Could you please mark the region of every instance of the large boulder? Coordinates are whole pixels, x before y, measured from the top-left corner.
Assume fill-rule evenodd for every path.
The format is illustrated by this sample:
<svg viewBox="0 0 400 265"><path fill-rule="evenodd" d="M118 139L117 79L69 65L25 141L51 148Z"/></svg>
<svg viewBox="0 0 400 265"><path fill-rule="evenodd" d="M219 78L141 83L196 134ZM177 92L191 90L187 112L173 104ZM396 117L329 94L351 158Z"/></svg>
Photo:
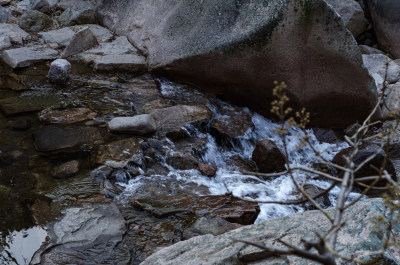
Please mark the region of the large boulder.
<svg viewBox="0 0 400 265"><path fill-rule="evenodd" d="M289 264L303 265L308 264L320 264L294 255L278 257L258 248L232 241L233 238L252 241L276 248L285 248L276 239L280 239L296 246L301 246L301 238L318 240L317 234L324 235L332 225L320 211L309 211L270 220L253 225L242 227L224 234L216 236L210 235L198 236L162 249L146 259L141 265L156 265L160 264L167 265L200 264L204 265L241 264L274 264L278 265ZM339 232L336 247L338 254L360 260L370 261L380 253L384 244L384 238L380 232L380 228L372 223L377 216L385 216L389 211L382 203L382 199L370 199L355 204L346 211L343 218L346 222ZM397 264L400 257L400 249L395 246L390 246L381 259L373 264ZM400 240L400 228L398 224L393 227L392 234L395 240ZM337 259L338 264L349 264L349 262ZM334 207L326 211L333 216ZM379 227L384 226L382 223Z"/></svg>
<svg viewBox="0 0 400 265"><path fill-rule="evenodd" d="M19 26L23 29L29 32L36 32L41 31L52 26L53 23L50 17L43 13L39 11L35 10L27 10L21 17L19 22Z"/></svg>
<svg viewBox="0 0 400 265"><path fill-rule="evenodd" d="M400 58L400 19L399 15L400 11L400 1L394 0L367 0L373 25L378 42L380 46L384 51L389 53L396 58Z"/></svg>
<svg viewBox="0 0 400 265"><path fill-rule="evenodd" d="M278 80L285 81L288 85L291 103L295 106L305 106L312 113L311 122L320 126L340 127L364 118L376 102L375 87L366 70L361 67L362 60L356 41L346 29L338 14L323 0L290 0L282 1L252 0L248 1L220 0L190 1L159 1L153 0L109 1L103 0L96 11L98 19L112 30L121 35L126 35L132 43L148 56L149 71L177 80L192 83L207 91L211 92L242 106L248 106L259 113L271 115L269 104L272 100L273 81Z"/></svg>

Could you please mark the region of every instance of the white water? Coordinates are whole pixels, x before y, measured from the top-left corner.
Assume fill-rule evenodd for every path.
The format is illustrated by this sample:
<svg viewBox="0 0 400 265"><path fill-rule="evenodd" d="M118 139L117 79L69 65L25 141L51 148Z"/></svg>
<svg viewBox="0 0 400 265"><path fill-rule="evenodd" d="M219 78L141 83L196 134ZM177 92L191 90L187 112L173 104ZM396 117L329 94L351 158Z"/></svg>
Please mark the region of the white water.
<svg viewBox="0 0 400 265"><path fill-rule="evenodd" d="M176 182L180 188L187 189L195 184L199 187L207 187L207 194L202 191L197 192L203 195L221 195L231 192L235 196L262 201L285 201L299 199L290 194L296 190L289 176L285 175L274 179L264 180L258 177L241 174L229 161L232 157L238 156L245 159L250 159L256 143L261 140L267 139L273 141L283 151L283 143L281 137L275 133L277 124L255 113L252 118L255 128L247 131L245 135L237 139L237 143L231 148L218 146L213 136L207 133L199 133L193 128L189 128L188 132L202 138L207 138L207 150L202 158L203 162L216 166L218 170L216 176L211 178L202 175L196 170L177 170L167 165L170 170L169 174L160 176L152 176L162 185L167 186L163 183ZM301 130L297 128L291 128L288 132L287 145L291 166L303 166L312 167L319 159L310 147L299 148L301 141ZM277 204L260 204L261 211L256 222L275 217L288 215L303 210L301 206L296 205L292 206ZM307 130L307 134L310 135L310 141L316 150L323 155L325 159L329 161L341 150L347 147L346 143L331 144L318 142L312 130ZM125 190L118 199L125 200L135 195L137 190L148 184L149 178L143 175L131 180L125 186ZM181 88L169 82L164 82L161 90L166 94ZM328 188L332 183L324 180L309 180L306 182L322 188ZM335 206L335 198L339 191L337 186L329 194L331 204ZM214 117L222 118L216 106L207 106L213 111ZM297 179L300 183L305 176L304 173L299 172ZM350 199L355 198L358 194L350 194ZM196 192L192 188L190 192ZM174 152L172 148L169 152Z"/></svg>

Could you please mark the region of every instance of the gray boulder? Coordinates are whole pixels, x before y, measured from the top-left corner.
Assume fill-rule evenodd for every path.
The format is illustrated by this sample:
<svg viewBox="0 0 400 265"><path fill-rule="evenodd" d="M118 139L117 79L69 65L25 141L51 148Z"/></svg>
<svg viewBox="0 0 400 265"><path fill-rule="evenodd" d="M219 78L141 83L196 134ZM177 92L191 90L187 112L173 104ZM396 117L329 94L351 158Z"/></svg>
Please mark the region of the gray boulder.
<svg viewBox="0 0 400 265"><path fill-rule="evenodd" d="M364 12L362 8L358 2L354 0L324 0L328 3L333 6L334 10L340 15L344 23L347 28L353 35L356 38L363 33L367 26L367 21L364 16Z"/></svg>
<svg viewBox="0 0 400 265"><path fill-rule="evenodd" d="M301 246L301 238L312 239L317 239L316 233L323 235L329 230L331 223L318 211L308 211L306 212L268 220L258 224L247 226L216 236L210 235L198 236L162 249L146 259L140 265L156 265L161 264L165 265L196 264L208 265L237 264L294 264L303 265L316 263L306 259L293 256L277 257L258 248L240 243L233 242L231 238L254 241L276 248L285 248L275 240L280 239L296 246ZM372 222L374 218L388 213L388 209L382 205L382 199L370 199L358 203L349 208L345 213L344 220L347 220L344 227L339 231L336 248L340 255L362 259L366 261L371 260L373 256L379 253L383 245L383 239L379 229ZM385 255L376 264L398 264L400 259L400 249L394 246L390 246ZM400 226L396 224L393 228L393 238L400 240ZM337 259L339 264L349 264L349 262ZM333 215L334 209L326 210Z"/></svg>
<svg viewBox="0 0 400 265"><path fill-rule="evenodd" d="M400 16L399 18L400 10L400 1L394 0L367 0L373 25L377 38L380 48L384 51L389 53L395 57L400 59Z"/></svg>
<svg viewBox="0 0 400 265"><path fill-rule="evenodd" d="M48 0L35 0L32 5L32 9L35 10L39 11L43 13L49 14L51 10L51 8L50 4Z"/></svg>
<svg viewBox="0 0 400 265"><path fill-rule="evenodd" d="M11 42L9 37L5 35L0 35L0 51L3 51L1 50L6 49L12 46Z"/></svg>
<svg viewBox="0 0 400 265"><path fill-rule="evenodd" d="M93 47L94 46L98 45L98 42L96 38L92 32L89 28L86 28L76 33L66 48L61 56L64 58L81 53Z"/></svg>
<svg viewBox="0 0 400 265"><path fill-rule="evenodd" d="M67 60L63 59L57 59L51 63L50 68L48 75L49 81L52 83L61 84L65 84L69 76L71 69L71 65Z"/></svg>
<svg viewBox="0 0 400 265"><path fill-rule="evenodd" d="M391 114L398 114L400 109L400 82L396 82L398 83L389 86L386 94L386 98L385 101L386 105L382 108L382 112L383 118L389 119L393 119L395 116Z"/></svg>
<svg viewBox="0 0 400 265"><path fill-rule="evenodd" d="M94 7L77 5L78 6L71 7L67 9L62 13L58 19L61 25L66 26L85 24L91 24L95 23L95 12L93 8Z"/></svg>
<svg viewBox="0 0 400 265"><path fill-rule="evenodd" d="M400 65L394 61L393 61L385 55L381 54L370 54L372 55L363 54L362 56L364 65L368 70L370 74L374 79L377 87L380 91L382 89L384 80L387 74L386 80L389 84L396 83L400 78ZM386 74L386 63L389 62L389 65Z"/></svg>
<svg viewBox="0 0 400 265"><path fill-rule="evenodd" d="M27 10L21 17L19 22L19 26L23 29L29 32L36 32L41 31L52 26L52 21L50 17L43 13L39 11L35 10Z"/></svg>
<svg viewBox="0 0 400 265"><path fill-rule="evenodd" d="M363 45L359 45L359 48L362 54L384 54L384 52L380 50L369 46Z"/></svg>
<svg viewBox="0 0 400 265"><path fill-rule="evenodd" d="M5 36L7 36L12 44L15 44L22 45L24 41L30 39L30 35L18 26L19 25L14 24L10 24L0 23L0 35Z"/></svg>
<svg viewBox="0 0 400 265"><path fill-rule="evenodd" d="M62 47L68 45L72 39L74 37L75 33L71 28L67 27L63 28L39 33L38 36L46 43L56 43Z"/></svg>
<svg viewBox="0 0 400 265"><path fill-rule="evenodd" d="M371 111L376 101L375 85L365 69L361 67L362 59L356 42L351 34L347 31L338 15L324 0L290 0L284 1L252 0L248 1L222 0L188 1L163 1L151 0L111 1L103 0L97 10L100 21L117 34L126 35L129 39L143 54L148 55L149 71L180 81L192 83L205 90L242 106L247 106L264 115L271 115L269 104L272 100L273 80L285 81L288 85L288 93L293 106L305 106L311 113L312 125L336 127L345 126L362 119Z"/></svg>
<svg viewBox="0 0 400 265"><path fill-rule="evenodd" d="M11 19L11 15L7 10L7 9L1 6L0 7L0 23L5 23L7 22L10 17Z"/></svg>
<svg viewBox="0 0 400 265"><path fill-rule="evenodd" d="M151 115L147 114L138 115L133 117L118 117L113 119L108 123L108 127L111 132L117 132L132 133L142 135L153 133L157 130L157 125L154 119Z"/></svg>
<svg viewBox="0 0 400 265"><path fill-rule="evenodd" d="M7 50L2 53L0 57L7 65L14 69L19 68L26 67L32 64L46 61L56 59L58 56L58 52L50 48L44 47L41 45L35 45L35 46L19 48Z"/></svg>

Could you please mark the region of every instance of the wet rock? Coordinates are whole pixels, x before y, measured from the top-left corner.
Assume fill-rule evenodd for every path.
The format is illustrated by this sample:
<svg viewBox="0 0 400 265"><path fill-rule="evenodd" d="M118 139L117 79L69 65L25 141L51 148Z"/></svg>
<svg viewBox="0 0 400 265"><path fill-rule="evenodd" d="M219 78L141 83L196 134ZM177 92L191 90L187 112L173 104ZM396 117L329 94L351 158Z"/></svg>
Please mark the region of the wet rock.
<svg viewBox="0 0 400 265"><path fill-rule="evenodd" d="M233 139L243 135L250 129L255 127L252 121L252 116L249 111L245 111L240 108L225 105L220 108L220 114L215 118L211 124L212 133L216 134L219 138L226 139Z"/></svg>
<svg viewBox="0 0 400 265"><path fill-rule="evenodd" d="M353 163L357 166L362 163L372 155L376 154L376 156L371 160L363 166L354 174L355 178L358 178L370 176L376 176L379 174L375 168L380 169L382 166L385 159L385 153L383 149L379 146L374 144L369 144L359 148L359 152L354 156ZM350 147L343 150L336 154L332 162L337 164L341 166L345 166L346 162L344 156L348 156L353 149ZM385 168L395 181L397 181L397 177L395 169L390 159L387 159ZM386 185L387 181L385 180L380 180L376 185L381 187ZM370 184L374 181L366 181L362 183ZM343 171L339 174L343 177Z"/></svg>
<svg viewBox="0 0 400 265"><path fill-rule="evenodd" d="M85 203L80 206L68 208L63 212L63 217L58 221L50 224L47 229L50 238L48 244L44 244L39 251L34 254L31 264L62 264L66 263L103 264L111 263L128 264L129 259L129 255L128 251L115 253L118 244L122 241L122 237L126 231L125 225L125 221L115 204L111 203Z"/></svg>
<svg viewBox="0 0 400 265"><path fill-rule="evenodd" d="M78 160L72 160L61 165L56 168L53 173L53 177L58 178L67 178L71 177L75 175L79 172L79 168L80 164Z"/></svg>
<svg viewBox="0 0 400 265"><path fill-rule="evenodd" d="M23 154L20 150L18 150L4 151L0 150L0 165L1 167L12 164L20 158Z"/></svg>
<svg viewBox="0 0 400 265"><path fill-rule="evenodd" d="M90 145L96 142L102 141L101 135L98 129L93 127L80 126L62 127L57 127L49 126L47 127L43 127L37 130L34 134L34 142L36 150L42 152L67 151L79 151L79 148L83 145Z"/></svg>
<svg viewBox="0 0 400 265"><path fill-rule="evenodd" d="M68 45L65 49L62 55L63 59L64 58L86 51L94 46L98 45L97 39L89 28L86 28L76 33Z"/></svg>
<svg viewBox="0 0 400 265"><path fill-rule="evenodd" d="M217 168L215 166L199 162L197 165L199 170L200 171L202 175L208 176L210 177L215 175L217 171Z"/></svg>
<svg viewBox="0 0 400 265"><path fill-rule="evenodd" d="M201 217L195 221L192 225L185 230L183 234L183 240L186 240L196 236L210 234L215 235L213 236L219 235L232 230L236 229L240 227L240 225L234 223L230 223L222 218L218 217L204 216L206 217Z"/></svg>
<svg viewBox="0 0 400 265"><path fill-rule="evenodd" d="M108 124L108 129L112 132L123 133L132 133L140 135L145 135L153 133L157 130L157 125L152 115L146 114L138 115L132 117L118 117L111 120Z"/></svg>
<svg viewBox="0 0 400 265"><path fill-rule="evenodd" d="M35 45L35 46L19 48L7 50L2 53L0 57L3 61L13 69L18 68L26 67L31 65L35 63L43 62L56 59L58 56L58 52L50 48L44 47L41 45Z"/></svg>
<svg viewBox="0 0 400 265"><path fill-rule="evenodd" d="M276 242L276 238L285 238L296 246L301 245L301 239L318 240L316 234L325 234L331 224L320 211L307 211L302 213L272 219L253 225L240 228L218 236L208 235L195 237L160 250L148 258L141 265L151 265L162 264L166 265L179 264L200 264L207 265L228 263L233 264L254 263L254 258L264 257L257 260L257 264L263 265L270 264L318 264L294 255L289 255L284 258L271 255L258 248L240 243L233 243L232 238L253 241L278 248L285 248L281 244ZM338 234L337 245L338 254L363 260L367 257L377 257L382 249L383 239L372 223L377 216L385 216L389 211L383 204L381 199L368 199L350 207L344 216L346 224ZM390 251L393 263L400 258L399 250L393 245ZM394 238L400 238L399 225L393 231ZM334 214L335 208L327 209L328 214ZM385 263L383 257L380 262Z"/></svg>
<svg viewBox="0 0 400 265"><path fill-rule="evenodd" d="M142 112L147 114L152 112L153 111L159 109L161 109L173 106L174 104L173 102L167 99L160 98L147 103L142 106Z"/></svg>
<svg viewBox="0 0 400 265"><path fill-rule="evenodd" d="M78 5L76 6L70 7L63 12L58 19L61 25L64 26L68 26L84 24L94 24L96 19L95 18L95 12L92 6Z"/></svg>
<svg viewBox="0 0 400 265"><path fill-rule="evenodd" d="M35 10L27 10L21 17L19 22L19 26L23 29L29 32L36 32L41 31L52 26L52 21L50 17L49 17L45 14L39 11Z"/></svg>
<svg viewBox="0 0 400 265"><path fill-rule="evenodd" d="M389 62L389 65L387 73L387 77L386 81L389 83L395 83L400 80L400 65L394 61L390 60L386 55L380 54L375 54L367 55L362 55L364 64L370 74L375 80L376 85L378 89L382 89L385 77L386 71L386 63Z"/></svg>
<svg viewBox="0 0 400 265"><path fill-rule="evenodd" d="M366 28L368 23L364 16L364 12L360 5L357 1L353 0L326 0L326 2L333 6L334 10L340 15L346 27L353 35L356 38L364 32Z"/></svg>
<svg viewBox="0 0 400 265"><path fill-rule="evenodd" d="M38 36L46 43L56 43L62 47L67 46L70 42L73 37L74 37L75 33L71 28L67 27L63 28L39 33Z"/></svg>
<svg viewBox="0 0 400 265"><path fill-rule="evenodd" d="M10 17L11 19L11 15L7 10L7 9L2 7L1 5L0 8L0 23L5 23L7 22Z"/></svg>
<svg viewBox="0 0 400 265"><path fill-rule="evenodd" d="M32 5L31 9L39 11L43 13L49 14L51 11L51 9L50 4L48 0L34 0L33 4Z"/></svg>
<svg viewBox="0 0 400 265"><path fill-rule="evenodd" d="M224 218L228 222L241 224L244 225L252 224L256 219L260 210L257 203L249 202L234 198L227 195L205 196L195 196L182 195L178 196L168 196L161 198L156 197L139 199L135 200L134 205L158 217L164 217L182 212L194 212L199 215L210 214Z"/></svg>
<svg viewBox="0 0 400 265"><path fill-rule="evenodd" d="M18 119L12 123L11 127L15 130L26 130L30 128L31 126L31 120L26 118L20 118L22 119Z"/></svg>
<svg viewBox="0 0 400 265"><path fill-rule="evenodd" d="M211 119L212 115L211 111L207 107L198 105L179 105L161 109L155 110L151 112L151 115L155 120L158 127L167 130L179 129L186 124L196 124L207 123Z"/></svg>
<svg viewBox="0 0 400 265"><path fill-rule="evenodd" d="M384 54L384 52L378 49L376 49L372 47L364 45L359 45L360 50L362 54Z"/></svg>
<svg viewBox="0 0 400 265"><path fill-rule="evenodd" d="M10 24L0 23L0 31L2 36L7 36L12 44L15 44L22 45L24 41L30 39L30 35L19 27L17 24Z"/></svg>
<svg viewBox="0 0 400 265"><path fill-rule="evenodd" d="M51 107L62 107L65 103L62 97L58 95L36 94L38 95L25 95L18 97L14 97L10 98L0 99L0 108L6 116L18 114L39 111Z"/></svg>
<svg viewBox="0 0 400 265"><path fill-rule="evenodd" d="M252 158L255 162L260 172L267 173L283 171L285 170L285 156L275 144L275 143L269 140L262 140L256 144L255 150L253 151Z"/></svg>
<svg viewBox="0 0 400 265"><path fill-rule="evenodd" d="M327 127L343 127L366 117L375 105L376 97L373 81L362 67L361 55L356 42L352 35L347 31L337 13L323 0L314 0L305 5L296 0L244 2L239 5L233 0L212 0L192 2L156 1L141 0L133 2L118 2L102 1L98 8L98 17L102 23L116 32L127 36L143 54L148 56L149 71L177 81L193 84L204 90L241 106L246 106L263 115L271 115L269 104L273 99L272 93L274 80L283 80L287 83L290 102L295 106L306 106L311 115L312 126ZM307 46L303 45L307 38Z"/></svg>
<svg viewBox="0 0 400 265"><path fill-rule="evenodd" d="M367 0L368 5L374 29L379 45L382 49L382 50L391 54L396 58L400 58L400 20L398 16L400 12L400 2L393 0L384 1L374 0Z"/></svg>
<svg viewBox="0 0 400 265"><path fill-rule="evenodd" d="M166 163L178 170L184 170L197 169L197 163L196 159L192 156L186 153L179 152L175 152L173 153L168 155L166 159Z"/></svg>
<svg viewBox="0 0 400 265"><path fill-rule="evenodd" d="M0 85L3 89L4 88L10 89L14 91L27 90L27 86L28 87L26 82L27 80L26 76L18 75L14 73L7 73L9 74L4 74L0 79Z"/></svg>
<svg viewBox="0 0 400 265"><path fill-rule="evenodd" d="M315 136L317 140L321 142L331 143L335 143L339 140L338 139L334 131L332 130L325 129L319 128L313 128L313 131Z"/></svg>
<svg viewBox="0 0 400 265"><path fill-rule="evenodd" d="M70 124L86 120L91 119L97 116L97 114L89 109L87 108L74 108L70 109L60 110L50 109L46 109L40 112L38 115L39 120L44 123L63 124Z"/></svg>
<svg viewBox="0 0 400 265"><path fill-rule="evenodd" d="M57 59L50 64L50 69L48 75L49 81L52 83L61 84L65 84L68 78L71 71L71 65L67 60L63 59Z"/></svg>
<svg viewBox="0 0 400 265"><path fill-rule="evenodd" d="M114 41L110 43L102 43L99 47L89 50L82 55L82 59L85 63L89 64L93 63L94 69L102 71L126 71L139 73L143 73L146 71L147 67L145 59L142 55L140 55L136 48L128 41L126 37L123 36L118 38Z"/></svg>
<svg viewBox="0 0 400 265"><path fill-rule="evenodd" d="M312 184L305 184L303 187L304 191L311 197L313 198L318 195L325 191L325 189L319 188L319 187ZM326 208L332 206L329 199L329 194L324 195L314 200L323 207ZM298 197L294 200L305 200L306 198L301 192L296 189L290 194ZM306 210L316 210L315 206L310 203L306 203L308 204L303 204Z"/></svg>
<svg viewBox="0 0 400 265"><path fill-rule="evenodd" d="M130 138L114 142L104 145L99 146L97 153L96 160L96 164L105 164L114 167L122 167L126 166L128 162L133 162L137 164L141 164L143 154L141 149L141 145L144 139L140 138Z"/></svg>

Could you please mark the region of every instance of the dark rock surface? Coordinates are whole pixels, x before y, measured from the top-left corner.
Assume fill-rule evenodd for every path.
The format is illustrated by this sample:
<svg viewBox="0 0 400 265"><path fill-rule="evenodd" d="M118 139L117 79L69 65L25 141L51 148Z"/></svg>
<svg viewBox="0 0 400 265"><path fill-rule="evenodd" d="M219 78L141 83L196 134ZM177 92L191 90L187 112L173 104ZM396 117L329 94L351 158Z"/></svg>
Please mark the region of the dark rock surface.
<svg viewBox="0 0 400 265"><path fill-rule="evenodd" d="M282 152L275 144L275 143L269 140L263 140L258 142L254 151L253 150L252 158L255 162L260 172L267 173L285 171L285 157Z"/></svg>

